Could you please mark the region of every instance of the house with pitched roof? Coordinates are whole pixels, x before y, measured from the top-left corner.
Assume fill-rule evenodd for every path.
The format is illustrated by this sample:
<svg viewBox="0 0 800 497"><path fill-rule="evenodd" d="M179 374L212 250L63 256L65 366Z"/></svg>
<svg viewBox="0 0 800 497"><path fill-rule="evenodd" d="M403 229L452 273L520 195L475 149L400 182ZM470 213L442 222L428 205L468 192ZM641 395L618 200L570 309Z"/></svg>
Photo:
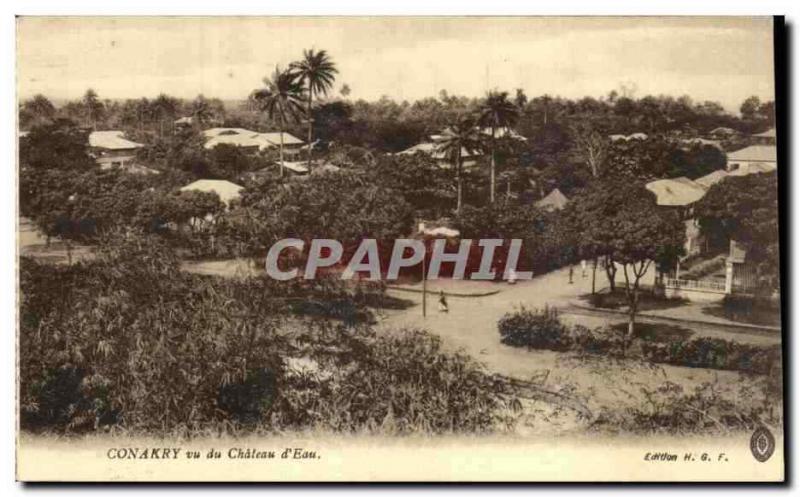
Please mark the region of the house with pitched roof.
<svg viewBox="0 0 800 497"><path fill-rule="evenodd" d="M398 153L395 155L413 155L420 153L427 155L434 159L440 167L445 169L453 167L450 159L443 151L439 150L436 141L439 135L431 135L431 141L420 143ZM462 162L462 167L467 168L473 167L477 164L477 160L480 154L470 152L463 148L461 149Z"/></svg>
<svg viewBox="0 0 800 497"><path fill-rule="evenodd" d="M144 145L124 138L124 132L116 130L109 130L107 131L95 131L90 133L88 138L90 155L91 154L102 169L108 169L114 167L123 167L131 165L135 162L136 153L138 149L144 147Z"/></svg>
<svg viewBox="0 0 800 497"><path fill-rule="evenodd" d="M240 198L240 192L244 187L226 180L220 180L202 179L193 182L181 188L180 191L193 191L212 192L217 194L222 202L227 206L230 206L231 202Z"/></svg>
<svg viewBox="0 0 800 497"><path fill-rule="evenodd" d="M203 132L206 139L204 146L205 149L209 150L221 144L227 144L239 147L254 153L271 149L278 149L281 144L281 138L282 136L284 154L288 156L293 156L298 154L302 149L305 143L297 137L285 132L269 132L263 133L241 128L211 128Z"/></svg>
<svg viewBox="0 0 800 497"><path fill-rule="evenodd" d="M752 145L733 152L730 152L727 156L727 160L726 171L732 175L738 176L756 173L773 171L777 169L777 150L775 145Z"/></svg>
<svg viewBox="0 0 800 497"><path fill-rule="evenodd" d="M679 209L684 220L686 231L685 251L687 255L699 253L702 247L702 241L698 222L694 217L692 205L704 197L707 188L686 177L677 177L679 178L664 179L653 181L647 184L646 188L656 195L657 205Z"/></svg>
<svg viewBox="0 0 800 497"><path fill-rule="evenodd" d="M773 127L761 133L756 134L752 135L752 140L754 144L765 145L776 145L776 129Z"/></svg>

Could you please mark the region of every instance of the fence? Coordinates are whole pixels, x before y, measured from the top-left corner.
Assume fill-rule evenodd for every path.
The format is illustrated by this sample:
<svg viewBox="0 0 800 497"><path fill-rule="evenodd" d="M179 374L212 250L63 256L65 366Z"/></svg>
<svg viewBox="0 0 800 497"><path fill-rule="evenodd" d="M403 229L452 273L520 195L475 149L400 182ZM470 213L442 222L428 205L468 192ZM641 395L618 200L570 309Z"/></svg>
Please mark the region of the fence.
<svg viewBox="0 0 800 497"><path fill-rule="evenodd" d="M726 293L726 286L724 282L719 282L711 280L687 280L683 279L667 278L664 285L668 288L706 291L720 293Z"/></svg>

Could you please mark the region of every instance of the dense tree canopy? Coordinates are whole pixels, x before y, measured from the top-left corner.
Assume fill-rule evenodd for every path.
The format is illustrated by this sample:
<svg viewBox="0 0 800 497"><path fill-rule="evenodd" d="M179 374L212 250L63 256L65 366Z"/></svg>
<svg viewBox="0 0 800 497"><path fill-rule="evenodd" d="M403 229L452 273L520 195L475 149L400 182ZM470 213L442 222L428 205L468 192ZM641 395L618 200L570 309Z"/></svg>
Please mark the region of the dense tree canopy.
<svg viewBox="0 0 800 497"><path fill-rule="evenodd" d="M780 254L779 248L778 181L777 172L736 177L729 177L713 186L695 208L696 214L700 220L703 233L710 238L712 243L727 249L727 242L732 239L744 245L747 252L746 262L756 264L763 286L775 290L779 285Z"/></svg>

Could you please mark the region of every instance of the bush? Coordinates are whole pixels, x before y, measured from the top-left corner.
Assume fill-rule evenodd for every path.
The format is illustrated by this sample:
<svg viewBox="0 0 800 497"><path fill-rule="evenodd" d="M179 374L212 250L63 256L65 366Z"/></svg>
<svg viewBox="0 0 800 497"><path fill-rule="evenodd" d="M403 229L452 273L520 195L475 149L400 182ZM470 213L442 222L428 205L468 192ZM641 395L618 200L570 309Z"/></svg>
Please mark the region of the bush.
<svg viewBox="0 0 800 497"><path fill-rule="evenodd" d="M771 325L780 325L780 303L776 300L763 297L757 297L746 295L731 294L725 296L717 313L730 320L741 321L749 323ZM711 314L716 314L712 310Z"/></svg>
<svg viewBox="0 0 800 497"><path fill-rule="evenodd" d="M333 348L318 348L312 357L327 374L315 375L318 379L310 382L307 376L295 377L283 399L284 404L275 413L274 424L296 428L313 427L324 430L351 432L363 431L388 434L427 433L471 433L493 431L508 421L502 414L507 401L497 393L499 389L494 382L472 358L460 353L450 354L443 351L439 338L417 329L388 330L377 334L372 328L359 328L353 332L342 333L342 327L324 332L321 342L339 344Z"/></svg>
<svg viewBox="0 0 800 497"><path fill-rule="evenodd" d="M665 343L658 343L646 342L642 344L642 352L647 359L653 362L673 364L683 366L730 370L761 374L769 374L776 363L780 365L781 357L780 345L765 347L741 343L714 338L701 337L690 340L676 341Z"/></svg>
<svg viewBox="0 0 800 497"><path fill-rule="evenodd" d="M727 370L766 375L774 375L781 362L780 345L766 347L707 337L691 338L692 332L676 326L639 323L636 338L640 345L638 352L635 347L631 352L650 362L671 364L681 366ZM523 308L519 311L507 314L497 323L502 343L513 346L560 351L571 351L594 354L624 355L624 334L627 330L627 322L614 327L590 329L579 325L569 327L561 323L556 309L546 307L542 310L528 310Z"/></svg>
<svg viewBox="0 0 800 497"><path fill-rule="evenodd" d="M498 328L502 343L513 346L522 346L530 348L555 350L560 351L569 349L572 345L568 327L561 323L557 309L546 307L542 310L528 310L523 307L520 311L507 314L499 321Z"/></svg>
<svg viewBox="0 0 800 497"><path fill-rule="evenodd" d="M624 335L607 328L601 328L591 329L578 325L573 328L573 348L582 352L593 354L609 354L614 355L621 354L624 346Z"/></svg>
<svg viewBox="0 0 800 497"><path fill-rule="evenodd" d="M267 279L234 280L195 276L180 272L174 253L152 240L132 237L100 249L96 260L67 267L41 265L29 259L21 259L20 360L20 424L28 431L85 432L111 427L140 435L152 434L186 436L209 433L273 432L288 429L321 428L344 431L480 431L494 429L504 402L480 367L464 355L444 353L437 339L416 330L378 336L367 324L365 304L379 288L366 287L351 295L340 281L288 282L282 285ZM296 373L291 365L299 360L318 365L316 373ZM332 308L316 308L312 316L303 313L303 302L332 302Z"/></svg>
<svg viewBox="0 0 800 497"><path fill-rule="evenodd" d="M746 387L740 387L739 391L723 393L724 387L718 384L706 382L687 392L681 385L668 381L654 389L641 388L641 392L648 402L619 411L605 411L598 415L593 426L594 429L619 431L631 433L703 433L726 433L731 430L751 430L766 421L780 426L780 408L777 414L759 398L754 398L754 392Z"/></svg>

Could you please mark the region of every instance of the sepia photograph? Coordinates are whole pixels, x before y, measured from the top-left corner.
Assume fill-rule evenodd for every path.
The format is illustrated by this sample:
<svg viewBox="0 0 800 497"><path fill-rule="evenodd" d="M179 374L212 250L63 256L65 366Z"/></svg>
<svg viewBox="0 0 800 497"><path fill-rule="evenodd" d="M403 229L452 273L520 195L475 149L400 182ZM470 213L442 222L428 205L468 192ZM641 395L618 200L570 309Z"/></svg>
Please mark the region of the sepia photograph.
<svg viewBox="0 0 800 497"><path fill-rule="evenodd" d="M783 17L401 17L23 16L16 17L16 155L17 393L16 479L28 482L783 482L786 477L782 260L785 148L782 82Z"/></svg>

